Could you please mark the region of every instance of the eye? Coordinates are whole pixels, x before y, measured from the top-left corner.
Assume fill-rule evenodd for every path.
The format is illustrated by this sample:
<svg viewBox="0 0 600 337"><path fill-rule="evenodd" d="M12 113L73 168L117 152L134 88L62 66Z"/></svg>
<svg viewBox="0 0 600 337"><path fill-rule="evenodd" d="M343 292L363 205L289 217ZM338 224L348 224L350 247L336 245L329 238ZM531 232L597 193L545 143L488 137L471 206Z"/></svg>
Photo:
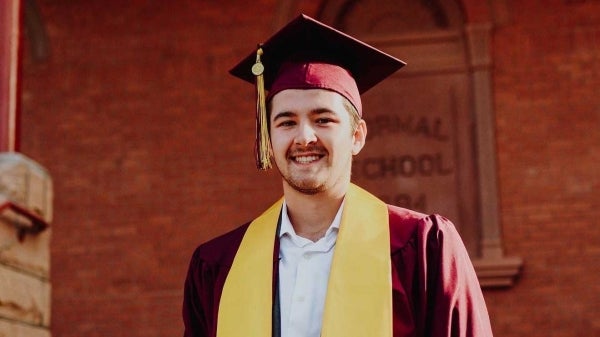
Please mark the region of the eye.
<svg viewBox="0 0 600 337"><path fill-rule="evenodd" d="M282 120L276 124L279 127L290 127L295 125L296 124L295 121L291 120Z"/></svg>
<svg viewBox="0 0 600 337"><path fill-rule="evenodd" d="M316 121L317 124L319 124L323 125L328 124L334 122L334 120L330 118L321 117L323 118L318 118Z"/></svg>

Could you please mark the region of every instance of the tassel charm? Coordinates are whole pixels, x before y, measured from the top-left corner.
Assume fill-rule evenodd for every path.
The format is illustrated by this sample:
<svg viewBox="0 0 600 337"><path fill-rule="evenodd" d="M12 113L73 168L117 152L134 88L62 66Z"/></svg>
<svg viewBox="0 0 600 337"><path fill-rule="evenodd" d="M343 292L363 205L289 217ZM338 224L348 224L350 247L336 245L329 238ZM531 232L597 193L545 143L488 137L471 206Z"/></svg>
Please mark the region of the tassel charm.
<svg viewBox="0 0 600 337"><path fill-rule="evenodd" d="M256 77L257 100L256 111L256 139L255 152L257 168L263 170L271 169L270 150L270 138L269 134L266 107L266 98L264 84L264 66L261 61L261 56L264 52L259 44L256 56L256 62L252 67L252 72Z"/></svg>

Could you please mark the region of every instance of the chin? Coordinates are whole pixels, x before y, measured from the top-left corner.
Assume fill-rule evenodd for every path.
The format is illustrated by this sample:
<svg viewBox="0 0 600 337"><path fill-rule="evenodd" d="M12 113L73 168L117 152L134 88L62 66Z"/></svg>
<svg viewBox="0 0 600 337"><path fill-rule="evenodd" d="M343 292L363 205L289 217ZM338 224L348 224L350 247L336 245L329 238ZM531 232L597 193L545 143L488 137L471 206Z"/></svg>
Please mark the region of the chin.
<svg viewBox="0 0 600 337"><path fill-rule="evenodd" d="M309 195L314 195L319 193L323 191L324 189L319 187L315 188L309 188L294 186L292 186L295 190L301 193Z"/></svg>
<svg viewBox="0 0 600 337"><path fill-rule="evenodd" d="M301 182L295 181L286 177L284 177L285 180L290 187L299 192L305 194L313 195L322 192L327 188L324 184L320 184L315 182Z"/></svg>

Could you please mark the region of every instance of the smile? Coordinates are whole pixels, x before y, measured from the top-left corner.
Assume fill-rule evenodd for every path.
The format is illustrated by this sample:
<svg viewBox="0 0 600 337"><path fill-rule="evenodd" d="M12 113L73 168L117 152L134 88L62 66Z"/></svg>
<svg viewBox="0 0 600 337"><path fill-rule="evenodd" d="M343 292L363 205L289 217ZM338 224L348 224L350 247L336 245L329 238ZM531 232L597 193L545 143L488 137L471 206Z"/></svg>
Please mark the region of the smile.
<svg viewBox="0 0 600 337"><path fill-rule="evenodd" d="M298 156L292 157L293 160L301 164L307 164L318 160L322 157L318 155L307 155L305 156Z"/></svg>

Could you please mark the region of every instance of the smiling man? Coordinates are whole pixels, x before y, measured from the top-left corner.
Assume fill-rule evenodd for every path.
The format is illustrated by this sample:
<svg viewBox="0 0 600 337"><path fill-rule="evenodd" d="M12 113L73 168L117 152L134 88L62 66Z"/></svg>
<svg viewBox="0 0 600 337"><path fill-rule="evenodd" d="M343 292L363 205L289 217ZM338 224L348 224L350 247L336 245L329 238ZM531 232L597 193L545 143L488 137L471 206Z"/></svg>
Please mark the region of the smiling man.
<svg viewBox="0 0 600 337"><path fill-rule="evenodd" d="M365 145L368 124L363 120L360 95L403 66L403 62L306 16L300 16L282 29L234 68L232 74L257 85L257 166L262 169L269 168L272 157L282 177L283 198L251 222L199 246L192 257L185 285L183 311L186 337L233 337L244 336L317 337L492 336L488 315L478 281L466 251L452 223L439 215L426 215L386 204L351 182L351 161Z"/></svg>
<svg viewBox="0 0 600 337"><path fill-rule="evenodd" d="M364 145L366 133L366 124L362 120L356 125L352 125L350 112L346 112L345 103L346 99L336 92L320 89L316 90L289 89L274 95L271 102L271 143L276 164L284 180L284 193L294 193L293 189L302 194L315 195L321 193L334 193L342 197L350 180L350 172L352 156L358 154Z"/></svg>

